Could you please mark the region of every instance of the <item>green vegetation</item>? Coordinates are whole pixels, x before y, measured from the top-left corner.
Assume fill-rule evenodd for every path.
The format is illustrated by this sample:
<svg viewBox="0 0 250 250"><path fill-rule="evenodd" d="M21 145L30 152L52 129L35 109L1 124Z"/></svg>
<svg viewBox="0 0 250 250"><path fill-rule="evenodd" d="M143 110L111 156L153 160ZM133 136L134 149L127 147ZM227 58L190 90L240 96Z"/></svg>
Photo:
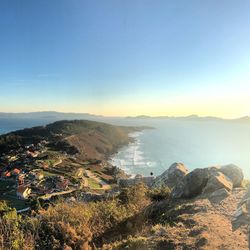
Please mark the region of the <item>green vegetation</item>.
<svg viewBox="0 0 250 250"><path fill-rule="evenodd" d="M88 184L90 189L100 189L100 185L92 178L88 178L87 181L88 179Z"/></svg>
<svg viewBox="0 0 250 250"><path fill-rule="evenodd" d="M148 191L148 195L151 200L154 201L159 201L168 199L170 196L171 191L166 185L165 187L155 188L151 190Z"/></svg>
<svg viewBox="0 0 250 250"><path fill-rule="evenodd" d="M15 183L13 181L5 180L0 180L0 192L2 192L9 191L11 186L13 186Z"/></svg>
<svg viewBox="0 0 250 250"><path fill-rule="evenodd" d="M29 207L29 205L27 201L20 199L19 199L15 196L9 196L5 195L7 196L0 195L0 200L6 202L6 204L10 207L15 208L17 210L25 209L25 208Z"/></svg>
<svg viewBox="0 0 250 250"><path fill-rule="evenodd" d="M147 238L143 237L137 237L135 238L131 237L127 240L123 240L125 241L115 243L111 246L105 246L104 249L121 250L125 249L134 250L146 250L148 249L147 245L148 246Z"/></svg>
<svg viewBox="0 0 250 250"><path fill-rule="evenodd" d="M136 215L150 203L147 197L147 188L141 183L136 186L122 190L120 195L113 199L100 202L94 202L86 203L76 202L70 203L60 202L52 206L45 210L39 209L40 205L34 202L34 207L38 210L39 216L24 217L22 218L16 214L15 210L11 210L6 204L1 203L4 214L0 218L0 249L89 249L88 246L96 246L101 247L103 243L101 239L104 237L117 239L122 236L116 234L123 231L130 232L134 231L133 227L129 226L128 221ZM131 245L138 245L131 239ZM9 225L7 233L5 229L8 224Z"/></svg>
<svg viewBox="0 0 250 250"><path fill-rule="evenodd" d="M122 145L130 141L127 133L138 130L139 128L115 126L99 122L80 120L76 120L72 121L59 121L43 127L36 127L13 132L5 135L0 136L0 153L7 153L13 149L17 149L23 145L36 144L43 140L49 141L49 147L51 151L64 151L70 154L75 154L81 152L77 148L82 146L82 142L90 139L94 142L93 148L100 148L105 153L109 152ZM73 135L76 137L68 141L67 138ZM101 153L96 150L96 154Z"/></svg>
<svg viewBox="0 0 250 250"><path fill-rule="evenodd" d="M17 213L15 209L10 209L5 202L0 202L0 213L3 214L0 218L0 249L10 249L17 250L22 249L26 250L30 249L34 249L34 244L33 240L34 238L23 230L23 227L25 222Z"/></svg>
<svg viewBox="0 0 250 250"><path fill-rule="evenodd" d="M242 187L247 188L249 185L250 187L250 180L248 179L244 179L242 182Z"/></svg>

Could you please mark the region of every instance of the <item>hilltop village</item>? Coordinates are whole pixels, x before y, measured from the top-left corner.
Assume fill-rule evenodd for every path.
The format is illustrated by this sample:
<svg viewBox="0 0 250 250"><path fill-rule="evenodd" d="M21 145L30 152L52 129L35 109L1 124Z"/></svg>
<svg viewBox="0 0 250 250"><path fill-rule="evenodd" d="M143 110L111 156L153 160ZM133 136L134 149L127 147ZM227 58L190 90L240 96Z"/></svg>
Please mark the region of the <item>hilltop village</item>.
<svg viewBox="0 0 250 250"><path fill-rule="evenodd" d="M91 152L91 147L99 148L95 145L87 145L86 141L78 143L78 148L71 149L74 146L68 144L63 141L67 146L61 146L60 149L55 148L55 140L65 140L65 135L62 133L58 134L50 133L50 136L46 137L41 140L27 140L33 144L21 143L14 145L12 149L4 150L0 155L0 200L6 201L9 205L14 207L19 211L25 211L30 209L31 204L40 201L48 201L55 198L63 197L80 200L92 195L97 196L106 192L117 185L122 177L124 183L127 178L126 174L122 171L115 167L110 165L105 158ZM99 133L94 137L90 132L94 134L95 126L87 130L89 137L101 139ZM92 154L84 152L83 158L79 148L84 145L88 146L89 150ZM64 122L63 125L76 125L77 129L81 126L87 124L75 124L75 122ZM87 131L81 131L78 140L84 140L83 135ZM72 138L72 134L67 133L67 137ZM96 123L92 122L91 126Z"/></svg>
<svg viewBox="0 0 250 250"><path fill-rule="evenodd" d="M75 175L69 175L62 170L56 169L58 165L62 164L63 160L70 156L66 154L59 154L56 152L50 151L46 145L50 143L44 140L35 145L33 144L10 151L9 154L3 154L0 159L0 186L1 194L0 199L8 201L15 206L17 204L17 208L27 207L25 200L29 199L48 199L54 196L68 194L83 188L96 189L109 189L109 185L94 175L89 174L92 172L85 170L78 170ZM85 166L92 166L101 165L103 161L94 161L90 162L85 162Z"/></svg>

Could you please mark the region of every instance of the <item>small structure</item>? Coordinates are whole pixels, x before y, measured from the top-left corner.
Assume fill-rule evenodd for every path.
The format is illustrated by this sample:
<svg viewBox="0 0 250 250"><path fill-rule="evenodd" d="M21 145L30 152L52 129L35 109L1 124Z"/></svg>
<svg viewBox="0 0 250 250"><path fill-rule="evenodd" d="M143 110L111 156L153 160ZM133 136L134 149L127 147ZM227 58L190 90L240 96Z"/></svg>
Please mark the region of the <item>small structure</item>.
<svg viewBox="0 0 250 250"><path fill-rule="evenodd" d="M36 180L42 180L44 177L43 173L39 172L36 172L34 175Z"/></svg>
<svg viewBox="0 0 250 250"><path fill-rule="evenodd" d="M134 177L136 178L124 179L118 179L118 185L121 187L126 187L135 185L139 183L142 183L148 186L151 186L152 185L155 178L153 176L145 177L141 176L143 175L138 174Z"/></svg>
<svg viewBox="0 0 250 250"><path fill-rule="evenodd" d="M24 183L24 175L19 175L18 178L18 185L23 185Z"/></svg>
<svg viewBox="0 0 250 250"><path fill-rule="evenodd" d="M21 171L19 169L15 168L12 172L12 174L17 176L18 175L19 175Z"/></svg>
<svg viewBox="0 0 250 250"><path fill-rule="evenodd" d="M34 151L27 150L29 151L26 152L28 157L32 158L36 158L39 154L38 152Z"/></svg>
<svg viewBox="0 0 250 250"><path fill-rule="evenodd" d="M66 179L62 176L57 176L56 179L56 188L62 190L68 189L67 188L69 183L68 179Z"/></svg>
<svg viewBox="0 0 250 250"><path fill-rule="evenodd" d="M27 186L21 185L23 186L18 186L16 194L18 198L23 199L27 199L31 192L31 189Z"/></svg>
<svg viewBox="0 0 250 250"><path fill-rule="evenodd" d="M7 177L11 177L11 173L8 171L7 171L3 173L3 176L7 178Z"/></svg>

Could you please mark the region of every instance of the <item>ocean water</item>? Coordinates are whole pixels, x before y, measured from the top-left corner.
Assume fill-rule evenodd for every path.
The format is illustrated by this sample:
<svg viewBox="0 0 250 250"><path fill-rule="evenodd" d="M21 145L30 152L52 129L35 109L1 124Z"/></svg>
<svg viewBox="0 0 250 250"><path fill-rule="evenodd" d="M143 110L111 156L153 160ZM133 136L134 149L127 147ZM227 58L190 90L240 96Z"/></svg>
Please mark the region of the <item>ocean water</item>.
<svg viewBox="0 0 250 250"><path fill-rule="evenodd" d="M22 118L0 118L0 134L3 134L21 129L28 128L36 126L44 125L51 122L51 120L47 119L42 119Z"/></svg>
<svg viewBox="0 0 250 250"><path fill-rule="evenodd" d="M168 168L173 162L182 162L190 169L205 167L215 165L223 165L233 163L241 167L246 177L250 179L250 124L244 123L182 120L146 119L102 118L97 120L117 125L134 126L147 126L154 127L154 129L146 129L141 132L130 134L135 138L135 142L122 148L117 154L112 156L110 160L111 163L123 169L128 173L134 175L138 173L147 176L152 172L156 175L160 174ZM20 129L47 124L54 121L53 119L9 119L0 119L0 134Z"/></svg>
<svg viewBox="0 0 250 250"><path fill-rule="evenodd" d="M152 121L142 120L140 122L136 121L134 125L146 125L155 127L155 129L150 129L137 133L131 134L135 138L135 142L123 148L115 155L111 157L110 162L124 170L131 175L140 174L147 176L152 172L156 175L160 174L168 168L173 162L181 162L185 164L189 170L210 166L221 165L232 163L240 166L243 170L246 177L250 179L250 124L223 122L197 121L164 120Z"/></svg>

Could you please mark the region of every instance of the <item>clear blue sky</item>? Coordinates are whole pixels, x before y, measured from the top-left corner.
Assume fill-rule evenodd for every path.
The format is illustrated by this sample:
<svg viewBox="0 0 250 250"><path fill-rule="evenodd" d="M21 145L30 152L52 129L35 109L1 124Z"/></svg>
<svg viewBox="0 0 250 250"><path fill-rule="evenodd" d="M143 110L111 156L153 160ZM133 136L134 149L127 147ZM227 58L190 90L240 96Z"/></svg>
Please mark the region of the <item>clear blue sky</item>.
<svg viewBox="0 0 250 250"><path fill-rule="evenodd" d="M250 0L181 0L60 0L0 0L0 112L15 112L45 110L67 111L114 115L133 115L140 114L163 115L183 115L195 113L202 115L215 115L228 117L250 115Z"/></svg>

